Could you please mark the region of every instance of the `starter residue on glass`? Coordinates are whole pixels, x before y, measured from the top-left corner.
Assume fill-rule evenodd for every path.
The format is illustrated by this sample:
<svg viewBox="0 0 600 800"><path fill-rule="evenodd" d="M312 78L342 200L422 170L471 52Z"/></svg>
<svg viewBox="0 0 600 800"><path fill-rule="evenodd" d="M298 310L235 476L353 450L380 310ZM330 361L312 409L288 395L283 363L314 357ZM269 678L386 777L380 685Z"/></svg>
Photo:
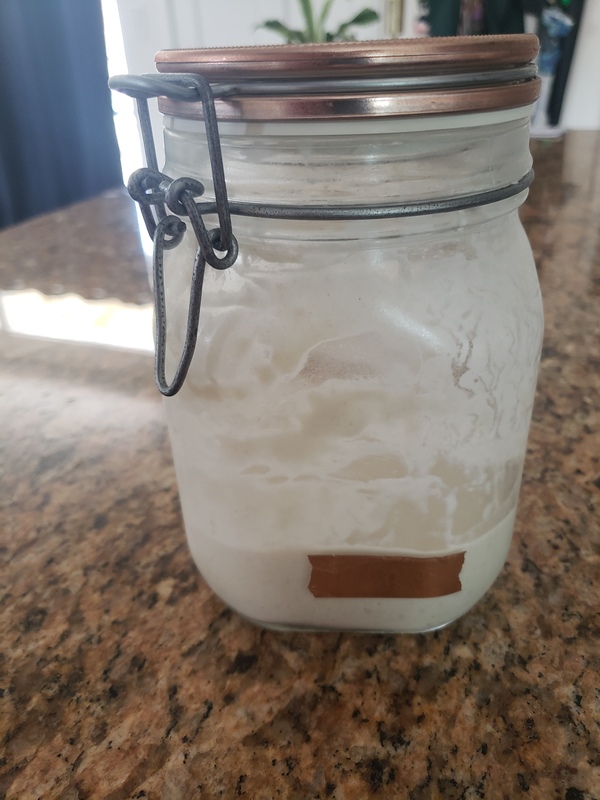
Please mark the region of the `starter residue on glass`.
<svg viewBox="0 0 600 800"><path fill-rule="evenodd" d="M242 238L239 263L226 272L207 271L197 353L184 390L166 406L190 550L210 585L234 608L261 622L275 625L416 631L440 627L464 613L485 593L502 567L510 543L532 403L541 337L540 295L528 245L517 218L513 200L495 220L480 221L477 212L442 215L425 238L411 219L381 223L378 235L361 236L365 223L339 223L336 235L347 242L325 239L322 229L314 225L314 241L299 241L302 223L288 224L289 238ZM460 593L434 599L315 599L308 591L310 553L374 553L425 557L465 551ZM187 310L188 269L171 270L168 285L171 358L176 360Z"/></svg>

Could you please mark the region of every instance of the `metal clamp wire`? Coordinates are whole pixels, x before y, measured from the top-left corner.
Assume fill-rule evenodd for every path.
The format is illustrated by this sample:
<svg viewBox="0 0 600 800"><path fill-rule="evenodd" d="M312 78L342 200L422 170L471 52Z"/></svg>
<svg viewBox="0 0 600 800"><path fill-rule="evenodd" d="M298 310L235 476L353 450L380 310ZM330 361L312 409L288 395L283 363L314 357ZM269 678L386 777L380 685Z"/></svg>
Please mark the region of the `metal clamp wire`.
<svg viewBox="0 0 600 800"><path fill-rule="evenodd" d="M219 221L219 235L213 235L214 248L220 251L231 252L234 247L232 229L214 99L210 84L203 76L191 74L187 75L161 76L146 75L138 76L113 76L109 82L110 87L135 98L137 103L144 145L148 166L151 171L158 173L158 166L147 102L149 97L165 96L192 101L200 100L202 103L215 196L216 211ZM212 245L209 251L203 253L209 264L213 258L218 262L223 260L215 256ZM157 204L157 215L159 220L165 215L164 206ZM152 237L154 231L149 231Z"/></svg>
<svg viewBox="0 0 600 800"><path fill-rule="evenodd" d="M230 232L230 245L222 257L217 256L215 250L223 250L222 243L222 231L219 227L208 231L204 223L200 210L200 206L195 201L195 197L203 195L204 185L195 179L187 178L180 178L171 182L165 189L165 199L170 210L179 215L189 216L199 246L205 259L213 268L221 270L229 268L237 258L239 248L236 238ZM214 203L213 208L218 213L218 204Z"/></svg>
<svg viewBox="0 0 600 800"><path fill-rule="evenodd" d="M534 173L532 169L517 182L487 191L445 199L412 202L408 203L361 206L354 205L340 206L299 206L251 203L239 201L230 201L230 211L232 215L239 216L272 219L312 221L345 221L401 218L446 213L464 210L494 203L516 196L527 189L534 179ZM214 214L216 210L215 202L207 201L202 203L196 203L198 212L202 215Z"/></svg>
<svg viewBox="0 0 600 800"><path fill-rule="evenodd" d="M158 221L166 217L164 192L161 187L164 181L171 181L166 176L149 168L141 168L132 173L128 181L127 188L131 198L138 203L148 234L153 241ZM152 210L154 206L156 210L156 219Z"/></svg>
<svg viewBox="0 0 600 800"><path fill-rule="evenodd" d="M231 267L238 257L238 243L232 231L231 214L265 218L321 221L375 219L416 216L457 211L497 202L515 196L525 190L533 180L532 170L514 184L466 196L401 204L373 206L292 206L228 201L213 92L208 81L200 75L116 76L110 80L110 86L131 96L137 101L148 168L138 170L131 176L128 186L131 197L139 203L147 229L154 242L153 264L156 324L155 333L156 356L155 363L156 381L161 394L172 397L183 385L192 360L197 340L203 283L206 263L220 270ZM215 201L196 202L205 193L202 182L189 178L171 179L158 170L147 100L157 96L165 96L181 100L202 102L215 196ZM188 216L198 243L193 268L184 347L172 381L168 383L165 372L167 332L167 320L164 281L164 250L176 247L182 239L187 226L180 216ZM208 230L203 222L203 215L217 213L220 227ZM215 94L227 94L235 87L216 87ZM169 208L176 216L167 215L165 205Z"/></svg>
<svg viewBox="0 0 600 800"><path fill-rule="evenodd" d="M166 378L167 320L164 281L164 250L177 245L186 227L182 220L174 216L166 216L157 225L154 238L153 270L155 310L155 380L160 392L167 397L175 395L182 387L189 370L197 341L204 275L206 263L200 248L197 249L193 267L186 330L183 350L172 380L170 384ZM167 236L172 237L169 243Z"/></svg>

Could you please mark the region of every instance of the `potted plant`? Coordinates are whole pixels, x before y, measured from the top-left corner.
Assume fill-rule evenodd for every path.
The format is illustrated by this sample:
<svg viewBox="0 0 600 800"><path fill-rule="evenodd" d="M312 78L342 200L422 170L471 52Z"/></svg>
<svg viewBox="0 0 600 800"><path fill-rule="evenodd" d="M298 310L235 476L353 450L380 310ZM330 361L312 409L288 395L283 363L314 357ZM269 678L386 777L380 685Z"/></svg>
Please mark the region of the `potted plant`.
<svg viewBox="0 0 600 800"><path fill-rule="evenodd" d="M278 20L268 20L257 26L271 31L283 37L286 43L291 44L313 42L350 41L355 38L352 33L353 27L373 24L379 20L378 12L370 8L365 8L353 17L340 25L334 31L327 31L325 27L334 0L325 0L319 14L315 9L311 0L298 0L302 13L304 24L304 29L292 29Z"/></svg>

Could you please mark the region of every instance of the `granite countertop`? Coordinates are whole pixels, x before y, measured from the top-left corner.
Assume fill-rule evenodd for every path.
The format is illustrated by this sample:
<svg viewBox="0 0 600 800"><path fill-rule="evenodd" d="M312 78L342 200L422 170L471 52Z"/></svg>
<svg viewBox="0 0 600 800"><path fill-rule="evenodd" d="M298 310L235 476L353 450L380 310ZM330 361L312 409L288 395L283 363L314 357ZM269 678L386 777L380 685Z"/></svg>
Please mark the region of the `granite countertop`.
<svg viewBox="0 0 600 800"><path fill-rule="evenodd" d="M506 566L493 588L473 610L449 628L432 634L393 636L269 632L256 628L226 608L209 590L194 567L185 542L161 402L154 387L150 355L0 333L0 396L2 409L0 487L0 797L21 800L245 798L271 800L275 798L359 800L363 798L600 800L600 229L600 135L577 132L563 141L534 143L537 180L522 214L537 257L545 303L547 330L516 531ZM0 233L3 289L30 287L143 303L149 298L133 212L120 193L114 193Z"/></svg>

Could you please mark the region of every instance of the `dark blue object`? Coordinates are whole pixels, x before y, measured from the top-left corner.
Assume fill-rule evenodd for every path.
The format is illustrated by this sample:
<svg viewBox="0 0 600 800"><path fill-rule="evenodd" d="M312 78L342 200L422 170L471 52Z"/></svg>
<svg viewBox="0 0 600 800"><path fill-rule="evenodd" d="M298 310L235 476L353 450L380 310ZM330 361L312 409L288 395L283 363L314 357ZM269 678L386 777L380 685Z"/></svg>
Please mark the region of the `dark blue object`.
<svg viewBox="0 0 600 800"><path fill-rule="evenodd" d="M110 97L100 0L1 0L0 12L0 228L97 194L106 189L123 184Z"/></svg>

